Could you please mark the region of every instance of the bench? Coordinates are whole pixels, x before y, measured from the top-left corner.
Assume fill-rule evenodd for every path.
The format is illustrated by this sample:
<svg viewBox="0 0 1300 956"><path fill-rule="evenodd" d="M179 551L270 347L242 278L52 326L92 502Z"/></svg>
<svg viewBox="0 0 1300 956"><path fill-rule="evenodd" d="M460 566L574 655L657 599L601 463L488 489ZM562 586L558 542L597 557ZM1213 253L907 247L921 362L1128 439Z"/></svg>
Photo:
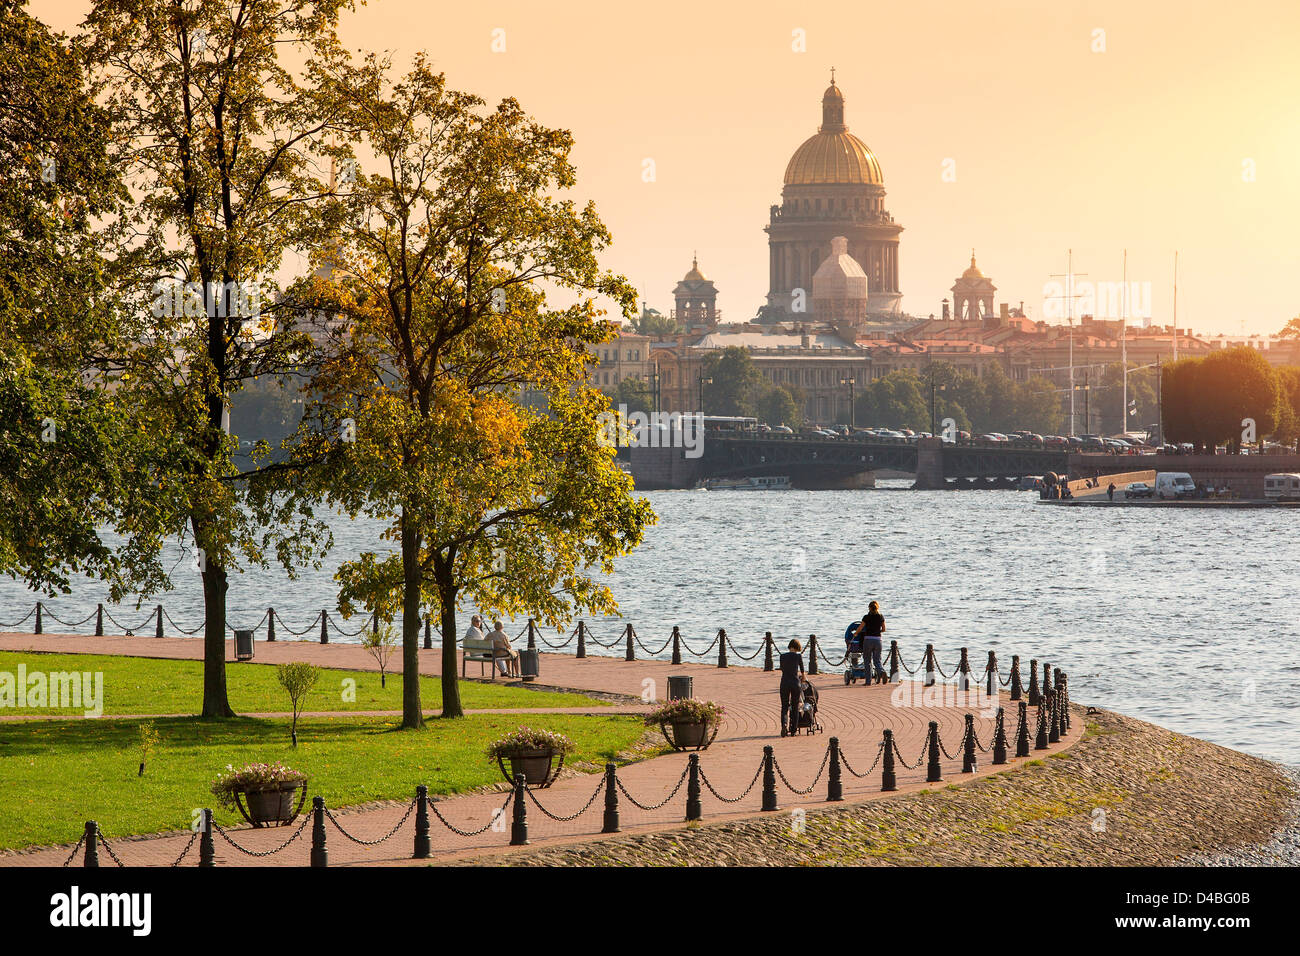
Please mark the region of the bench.
<svg viewBox="0 0 1300 956"><path fill-rule="evenodd" d="M472 661L480 663L482 677L482 665L486 663L491 671L492 678L495 679L497 669L494 665L493 643L489 640L464 638L462 642L463 656L462 677L466 676L467 664Z"/></svg>

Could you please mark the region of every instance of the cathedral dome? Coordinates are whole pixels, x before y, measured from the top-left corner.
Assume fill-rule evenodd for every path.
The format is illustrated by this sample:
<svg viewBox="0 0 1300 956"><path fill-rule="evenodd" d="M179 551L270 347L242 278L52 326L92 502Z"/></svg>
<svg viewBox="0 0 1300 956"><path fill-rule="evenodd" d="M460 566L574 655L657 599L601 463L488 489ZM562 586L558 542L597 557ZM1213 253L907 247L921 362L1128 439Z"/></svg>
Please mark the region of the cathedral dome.
<svg viewBox="0 0 1300 956"><path fill-rule="evenodd" d="M849 133L844 122L844 97L833 80L823 95L823 121L818 133L806 140L793 154L786 169L784 180L785 185L858 184L883 185L883 177L878 160L861 140Z"/></svg>

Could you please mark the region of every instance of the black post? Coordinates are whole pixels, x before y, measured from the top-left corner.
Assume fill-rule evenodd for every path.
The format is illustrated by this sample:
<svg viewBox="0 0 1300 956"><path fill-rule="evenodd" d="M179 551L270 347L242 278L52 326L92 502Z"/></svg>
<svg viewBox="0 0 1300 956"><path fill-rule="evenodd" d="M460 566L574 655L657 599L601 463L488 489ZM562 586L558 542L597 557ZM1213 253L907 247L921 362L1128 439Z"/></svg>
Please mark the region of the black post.
<svg viewBox="0 0 1300 956"><path fill-rule="evenodd" d="M164 637L163 617L163 609L161 604L158 604L156 610L156 616L155 637L160 638Z"/></svg>
<svg viewBox="0 0 1300 956"><path fill-rule="evenodd" d="M312 841L310 855L310 866L314 868L319 867L327 867L328 863L325 823L325 802L323 797L316 795L313 799L313 814Z"/></svg>
<svg viewBox="0 0 1300 956"><path fill-rule="evenodd" d="M625 661L635 661L634 638L633 625L629 622L626 626L625 631L626 640L625 653Z"/></svg>
<svg viewBox="0 0 1300 956"><path fill-rule="evenodd" d="M728 664L727 659L727 651L726 649L727 637L725 629L720 628L718 632L718 643L719 649L717 666L720 668L727 668Z"/></svg>
<svg viewBox="0 0 1300 956"><path fill-rule="evenodd" d="M1005 719L1004 708L1000 706L997 711L996 718L994 740L992 747L992 764L999 765L1007 763L1007 748L1008 742L1005 729Z"/></svg>
<svg viewBox="0 0 1300 956"><path fill-rule="evenodd" d="M575 657L583 660L586 656L586 639L585 624L583 620L578 621L578 643Z"/></svg>
<svg viewBox="0 0 1300 956"><path fill-rule="evenodd" d="M991 649L988 653L988 661L986 665L986 696L992 698L995 693L995 683L997 680L997 672L998 666L995 652Z"/></svg>
<svg viewBox="0 0 1300 956"><path fill-rule="evenodd" d="M267 642L276 642L275 621L275 611L273 607L268 608L268 629Z"/></svg>
<svg viewBox="0 0 1300 956"><path fill-rule="evenodd" d="M1051 678L1051 669L1049 664L1045 662L1043 665L1043 674L1041 686L1041 694L1046 695L1053 693L1053 686Z"/></svg>
<svg viewBox="0 0 1300 956"><path fill-rule="evenodd" d="M1062 700L1061 709L1061 716L1062 728L1061 732L1063 736L1069 731L1071 724L1071 720L1069 709L1068 675L1062 673L1058 680L1058 692L1061 696Z"/></svg>
<svg viewBox="0 0 1300 956"><path fill-rule="evenodd" d="M1046 723L1046 705L1048 702L1046 697L1040 697L1037 712L1037 727L1036 731L1034 749L1037 750L1047 749L1049 744Z"/></svg>
<svg viewBox="0 0 1300 956"><path fill-rule="evenodd" d="M431 621L432 617L431 612L426 612L424 624L424 630L423 649L432 649L431 628Z"/></svg>
<svg viewBox="0 0 1300 956"><path fill-rule="evenodd" d="M1049 745L1060 742L1059 725L1059 695L1055 690L1046 695L1047 703L1048 734L1047 739Z"/></svg>
<svg viewBox="0 0 1300 956"><path fill-rule="evenodd" d="M762 811L776 811L780 809L777 800L775 787L774 756L772 745L765 745L764 750L762 777L763 775Z"/></svg>
<svg viewBox="0 0 1300 956"><path fill-rule="evenodd" d="M674 626L672 633L672 655L671 662L674 666L682 664L680 635L678 626Z"/></svg>
<svg viewBox="0 0 1300 956"><path fill-rule="evenodd" d="M894 756L894 743L892 729L884 729L883 735L882 777L881 792L888 792L897 790Z"/></svg>
<svg viewBox="0 0 1300 956"><path fill-rule="evenodd" d="M36 607L35 634L40 635L43 633L43 602L38 601Z"/></svg>
<svg viewBox="0 0 1300 956"><path fill-rule="evenodd" d="M843 800L840 760L839 742L837 737L831 736L829 743L830 751L829 764L827 802Z"/></svg>
<svg viewBox="0 0 1300 956"><path fill-rule="evenodd" d="M968 713L965 717L965 732L963 754L963 766L962 773L974 773L977 768L977 763L975 741L975 732L972 715Z"/></svg>
<svg viewBox="0 0 1300 956"><path fill-rule="evenodd" d="M1018 707L1018 721L1016 751L1015 756L1021 758L1030 756L1030 744L1027 720L1027 705L1025 701L1021 700Z"/></svg>
<svg viewBox="0 0 1300 956"><path fill-rule="evenodd" d="M1031 658L1030 665L1030 684L1028 690L1028 704L1031 706L1037 706L1040 701L1041 694L1038 681L1037 660Z"/></svg>
<svg viewBox="0 0 1300 956"><path fill-rule="evenodd" d="M199 867L215 867L215 850L212 827L213 823L211 809L205 808L202 812L202 820L200 836Z"/></svg>
<svg viewBox="0 0 1300 956"><path fill-rule="evenodd" d="M102 602L97 605L95 630L94 635L97 636L104 636L103 623L104 612Z"/></svg>
<svg viewBox="0 0 1300 956"><path fill-rule="evenodd" d="M528 620L527 635L527 649L532 650L536 650L536 628L534 618L530 617Z"/></svg>
<svg viewBox="0 0 1300 956"><path fill-rule="evenodd" d="M320 614L320 638L319 640L321 644L327 644L329 641L327 627L327 615L325 610L322 610Z"/></svg>
<svg viewBox="0 0 1300 956"><path fill-rule="evenodd" d="M526 787L524 774L516 774L514 783L512 831L510 845L515 846L528 845L529 841L528 836L526 802Z"/></svg>
<svg viewBox="0 0 1300 956"><path fill-rule="evenodd" d="M933 644L927 644L926 647L924 668L926 673L924 686L928 687L933 686L936 681L935 673L936 671Z"/></svg>
<svg viewBox="0 0 1300 956"><path fill-rule="evenodd" d="M416 828L413 855L414 859L427 859L431 854L430 822L428 810L428 794L426 785L420 783L416 790Z"/></svg>
<svg viewBox="0 0 1300 956"><path fill-rule="evenodd" d="M604 817L602 833L616 833L620 832L619 805L617 789L616 768L615 763L607 762L605 773L605 794Z"/></svg>
<svg viewBox="0 0 1300 956"><path fill-rule="evenodd" d="M818 669L817 639L815 634L810 634L809 639L809 663L807 671L808 675L818 675Z"/></svg>
<svg viewBox="0 0 1300 956"><path fill-rule="evenodd" d="M688 757L688 778L686 812L686 822L701 820L702 815L699 770L699 759L697 753L691 753Z"/></svg>
<svg viewBox="0 0 1300 956"><path fill-rule="evenodd" d="M764 659L764 672L771 672L774 670L773 649L773 643L771 631L766 631L764 639L765 656Z"/></svg>
<svg viewBox="0 0 1300 956"><path fill-rule="evenodd" d="M1014 702L1021 700L1023 692L1020 669L1020 659L1019 655L1013 655L1010 682L1010 700Z"/></svg>
<svg viewBox="0 0 1300 956"><path fill-rule="evenodd" d="M99 868L98 845L98 829L96 821L86 821L85 828L85 851L83 863L83 867L90 868Z"/></svg>
<svg viewBox="0 0 1300 956"><path fill-rule="evenodd" d="M928 749L927 782L942 782L942 776L939 753L938 723L932 720L929 724L929 732L927 745Z"/></svg>
<svg viewBox="0 0 1300 956"><path fill-rule="evenodd" d="M968 655L968 650L965 646L960 649L960 659L958 667L958 689L965 691L969 689L971 681L971 673Z"/></svg>
<svg viewBox="0 0 1300 956"><path fill-rule="evenodd" d="M891 684L896 682L900 669L900 655L897 640L891 640L890 653L890 666L889 681Z"/></svg>

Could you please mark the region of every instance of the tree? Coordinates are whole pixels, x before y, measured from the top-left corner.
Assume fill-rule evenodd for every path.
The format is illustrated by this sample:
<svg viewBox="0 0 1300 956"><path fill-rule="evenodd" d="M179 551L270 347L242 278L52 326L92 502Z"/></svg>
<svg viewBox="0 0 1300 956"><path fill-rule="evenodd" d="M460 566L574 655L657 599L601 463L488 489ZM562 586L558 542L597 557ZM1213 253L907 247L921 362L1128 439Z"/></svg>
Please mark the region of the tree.
<svg viewBox="0 0 1300 956"><path fill-rule="evenodd" d="M338 55L337 17L348 0L190 0L95 0L81 45L96 71L105 103L115 119L113 156L136 200L119 220L119 266L134 269L134 279L118 291L139 320L132 346L113 367L123 404L142 408L162 432L178 436L185 446L158 481L177 495L176 513L158 519L168 533L190 534L198 549L205 604L203 716L231 717L224 676L227 574L243 560L260 566L273 553L291 573L297 564L316 560L329 543L328 532L303 502L290 512L265 495L249 510L239 491L244 482L260 477L240 471L231 458L236 445L224 425L232 394L248 379L290 371L309 357L310 340L295 329L291 301L279 299L275 275L286 253L322 242L323 223L313 208L323 189L315 175L336 105L317 94L316 71ZM295 74L284 63L302 60L308 65Z"/></svg>
<svg viewBox="0 0 1300 956"><path fill-rule="evenodd" d="M377 630L370 630L364 631L361 640L361 645L376 662L379 667L381 675L381 688L386 686L386 672L390 658L397 645L397 638L391 624L386 623Z"/></svg>
<svg viewBox="0 0 1300 956"><path fill-rule="evenodd" d="M589 570L611 571L613 559L635 546L653 515L647 503L631 498L631 480L616 466L598 421L608 402L584 383L589 345L611 339L614 325L599 319L596 296L611 300L627 315L635 305L635 291L624 278L600 269L597 258L611 240L594 207L552 197L574 184L570 133L538 125L512 98L487 111L479 98L451 90L420 55L409 72L394 81L385 62L372 55L359 64L336 63L326 81L333 97L351 104L348 123L375 158L375 171L361 176L339 198L337 241L318 262L331 276L305 282L298 292L321 311L345 319L330 340L312 382L313 404L295 439L295 458L323 461L323 468L303 470L296 495L324 497L353 516L363 513L388 523L383 537L396 543L398 553L365 552L339 569L340 606L346 615L365 602L383 617L402 616L403 727L422 725L418 650L422 607L432 608L441 623L443 717L463 715L458 683L457 607L466 599L488 613L526 613L557 627L579 610L603 613L617 608L609 589L592 578ZM524 392L546 396L546 412L518 400ZM571 300L553 307L546 296L557 292Z"/></svg>
<svg viewBox="0 0 1300 956"><path fill-rule="evenodd" d="M320 668L305 662L289 662L277 665L277 680L290 697L292 708L291 739L293 747L297 747L296 724L308 694L318 681L320 676Z"/></svg>
<svg viewBox="0 0 1300 956"><path fill-rule="evenodd" d="M1053 383L1042 376L1032 376L1026 382L1016 383L1014 401L1014 417L1007 427L1017 430L1026 430L1039 434L1054 434L1060 431L1064 418L1060 397Z"/></svg>
<svg viewBox="0 0 1300 956"><path fill-rule="evenodd" d="M930 421L928 383L923 386L921 379L911 370L896 370L873 381L863 389L855 410L857 421L888 428L927 427ZM927 393L922 397L922 387Z"/></svg>
<svg viewBox="0 0 1300 956"><path fill-rule="evenodd" d="M1288 321L1288 323L1279 331L1279 336L1285 338L1300 338L1300 315L1298 315Z"/></svg>
<svg viewBox="0 0 1300 956"><path fill-rule="evenodd" d="M623 378L612 391L611 404L616 409L620 406L625 406L629 413L634 412L650 413L654 409L655 399L653 391L648 383L638 376L629 376Z"/></svg>
<svg viewBox="0 0 1300 956"><path fill-rule="evenodd" d="M1273 434L1276 440L1285 444L1294 443L1300 436L1300 368L1293 366L1284 366L1276 369L1282 399L1279 420Z"/></svg>
<svg viewBox="0 0 1300 956"><path fill-rule="evenodd" d="M1212 353L1204 358L1188 358L1164 367L1162 393L1166 434L1170 440L1193 443L1198 451L1211 452L1219 444L1227 444L1230 453L1239 453L1245 431L1252 427L1258 438L1273 433L1285 420L1282 389L1277 375L1259 351L1245 346Z"/></svg>
<svg viewBox="0 0 1300 956"><path fill-rule="evenodd" d="M701 366L702 376L713 381L703 385L703 411L710 415L727 416L754 416L756 396L764 381L761 373L755 365L748 351L741 346L729 346L723 349L711 351L704 359Z"/></svg>
<svg viewBox="0 0 1300 956"><path fill-rule="evenodd" d="M631 320L632 329L639 334L650 336L656 338L668 338L679 334L684 331L684 327L676 320L653 309L645 309Z"/></svg>
<svg viewBox="0 0 1300 956"><path fill-rule="evenodd" d="M757 417L770 426L785 426L796 430L802 423L802 396L796 396L792 386L778 385L767 390L760 399L756 411Z"/></svg>

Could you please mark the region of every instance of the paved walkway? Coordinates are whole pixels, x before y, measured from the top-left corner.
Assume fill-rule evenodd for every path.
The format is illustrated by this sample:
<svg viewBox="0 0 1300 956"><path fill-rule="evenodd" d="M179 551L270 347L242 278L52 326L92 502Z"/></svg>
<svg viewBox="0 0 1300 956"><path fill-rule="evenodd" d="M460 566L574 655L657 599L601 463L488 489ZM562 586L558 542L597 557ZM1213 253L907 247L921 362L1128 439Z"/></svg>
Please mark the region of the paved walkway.
<svg viewBox="0 0 1300 956"><path fill-rule="evenodd" d="M722 702L728 715L715 743L700 755L701 769L712 787L702 787L703 820L709 822L760 813L761 779L737 802L724 802L746 791L760 767L764 744L773 746L777 764L789 786L777 779L778 799L783 810L825 804L825 758L829 736L838 736L847 767L843 775L843 798L856 802L881 800L878 753L883 729L891 728L904 759L914 764L922 753L929 721L937 721L942 742L955 759L943 758L944 787L1017 766L1024 759L993 767L990 754L981 753L976 774L960 774L965 713L973 712L978 740L991 747L994 724L991 712L922 698L918 684L845 685L839 667L811 679L819 689L823 734L780 739L777 676L752 667L638 661L548 653L541 656L539 684L640 697L648 679L659 697L665 696L670 673L693 676L695 697ZM563 778L528 802L529 837L534 844L579 841L598 837L602 824L603 794L573 820L559 821L546 817L537 803L561 818L580 813L602 781L600 774ZM0 634L0 650L34 650L193 659L202 655L197 639ZM300 660L331 667L373 671L377 666L360 646L292 641L256 644L258 663ZM675 753L622 767L617 776L632 797L649 807L664 801L683 778L688 756ZM375 847L363 847L327 825L330 864L412 864L413 812L392 838ZM459 836L432 817L434 857L459 858L507 848L510 838L510 815L506 812L494 826L475 836ZM126 865L169 865L178 857L191 836L185 832L142 838L109 840ZM463 830L476 830L490 823L508 794L491 792L440 799L435 805L445 820ZM662 809L640 810L620 793L622 831L651 831L683 825L686 790L684 782ZM345 829L362 841L382 837L401 821L409 804L396 804L334 813ZM217 865L307 865L311 824L290 847L266 859L247 857L216 836ZM232 838L251 851L277 848L298 829L231 830ZM72 848L0 855L0 865L60 865ZM924 760L912 770L898 764L898 793L926 788ZM1038 759L1069 746L1081 738L1083 722L1077 718L1063 741L1026 759ZM422 674L438 675L442 649L420 650ZM1006 708L1006 728L1014 753L1016 710L1004 691L1000 701ZM957 648L938 648L939 665L950 673L958 658ZM903 647L904 660L915 667L923 649ZM972 666L980 670L986 653L971 649ZM197 863L197 843L190 850L185 864ZM633 708L593 708L592 712L611 713ZM797 795L791 788L807 789L816 780L809 795Z"/></svg>

